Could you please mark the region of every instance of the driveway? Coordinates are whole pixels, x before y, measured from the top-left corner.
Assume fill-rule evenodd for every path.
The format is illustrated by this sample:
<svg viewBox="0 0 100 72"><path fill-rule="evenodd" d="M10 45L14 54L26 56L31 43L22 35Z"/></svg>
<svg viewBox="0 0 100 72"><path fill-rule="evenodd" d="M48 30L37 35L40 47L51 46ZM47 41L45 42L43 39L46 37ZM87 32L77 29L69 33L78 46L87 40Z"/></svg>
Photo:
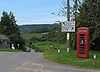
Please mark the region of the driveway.
<svg viewBox="0 0 100 72"><path fill-rule="evenodd" d="M84 69L80 69L78 68L72 67L65 65L55 63L51 62L48 61L43 59L43 57L42 53L38 53L34 52L35 53L31 52L0 52L0 72L100 72L99 70Z"/></svg>

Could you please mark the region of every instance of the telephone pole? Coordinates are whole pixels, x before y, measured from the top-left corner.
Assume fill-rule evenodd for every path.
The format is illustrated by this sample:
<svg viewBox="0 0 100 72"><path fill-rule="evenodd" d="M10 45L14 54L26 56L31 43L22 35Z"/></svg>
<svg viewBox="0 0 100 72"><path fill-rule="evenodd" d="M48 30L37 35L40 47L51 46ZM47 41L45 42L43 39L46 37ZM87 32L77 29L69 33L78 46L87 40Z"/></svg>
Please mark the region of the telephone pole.
<svg viewBox="0 0 100 72"><path fill-rule="evenodd" d="M76 21L76 15L77 15L78 3L77 4L78 0L75 0L75 23Z"/></svg>
<svg viewBox="0 0 100 72"><path fill-rule="evenodd" d="M67 21L70 21L70 4L69 0L67 0Z"/></svg>
<svg viewBox="0 0 100 72"><path fill-rule="evenodd" d="M67 0L67 21L70 21L70 2L71 1ZM67 36L67 52L71 51L70 50L70 33L68 31Z"/></svg>

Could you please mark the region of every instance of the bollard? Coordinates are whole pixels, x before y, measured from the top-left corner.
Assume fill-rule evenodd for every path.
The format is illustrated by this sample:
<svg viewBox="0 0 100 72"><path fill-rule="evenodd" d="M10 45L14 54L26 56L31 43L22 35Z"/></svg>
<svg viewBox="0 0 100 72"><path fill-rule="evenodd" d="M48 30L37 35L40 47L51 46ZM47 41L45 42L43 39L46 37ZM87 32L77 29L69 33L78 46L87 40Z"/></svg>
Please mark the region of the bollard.
<svg viewBox="0 0 100 72"><path fill-rule="evenodd" d="M50 48L50 50L53 50L53 45L51 43Z"/></svg>
<svg viewBox="0 0 100 72"><path fill-rule="evenodd" d="M13 51L15 48L13 43L12 46Z"/></svg>
<svg viewBox="0 0 100 72"><path fill-rule="evenodd" d="M67 48L67 53L69 53L70 49L71 48Z"/></svg>
<svg viewBox="0 0 100 72"><path fill-rule="evenodd" d="M60 49L57 50L58 54L57 58L59 61Z"/></svg>
<svg viewBox="0 0 100 72"><path fill-rule="evenodd" d="M96 54L94 54L94 59L93 63L95 68L96 68Z"/></svg>
<svg viewBox="0 0 100 72"><path fill-rule="evenodd" d="M58 49L58 54L60 54L60 49Z"/></svg>

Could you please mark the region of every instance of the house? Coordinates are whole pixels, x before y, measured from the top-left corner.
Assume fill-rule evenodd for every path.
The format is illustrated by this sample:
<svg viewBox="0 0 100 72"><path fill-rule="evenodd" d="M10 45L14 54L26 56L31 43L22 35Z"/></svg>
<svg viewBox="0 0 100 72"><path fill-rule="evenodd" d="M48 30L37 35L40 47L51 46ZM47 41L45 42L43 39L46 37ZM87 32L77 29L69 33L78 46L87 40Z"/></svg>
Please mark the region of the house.
<svg viewBox="0 0 100 72"><path fill-rule="evenodd" d="M10 39L4 35L0 34L0 48L10 48Z"/></svg>

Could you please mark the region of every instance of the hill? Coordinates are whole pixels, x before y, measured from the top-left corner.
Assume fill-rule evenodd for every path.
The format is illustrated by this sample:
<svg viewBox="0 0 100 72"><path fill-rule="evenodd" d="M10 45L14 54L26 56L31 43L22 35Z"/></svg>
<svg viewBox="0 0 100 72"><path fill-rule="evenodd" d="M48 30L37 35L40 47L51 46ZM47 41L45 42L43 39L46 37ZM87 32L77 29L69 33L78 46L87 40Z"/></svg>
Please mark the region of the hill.
<svg viewBox="0 0 100 72"><path fill-rule="evenodd" d="M26 33L24 32L30 33L28 32L33 32L40 29L51 29L56 25L54 24L32 24L30 25L19 25L19 27L20 31Z"/></svg>

